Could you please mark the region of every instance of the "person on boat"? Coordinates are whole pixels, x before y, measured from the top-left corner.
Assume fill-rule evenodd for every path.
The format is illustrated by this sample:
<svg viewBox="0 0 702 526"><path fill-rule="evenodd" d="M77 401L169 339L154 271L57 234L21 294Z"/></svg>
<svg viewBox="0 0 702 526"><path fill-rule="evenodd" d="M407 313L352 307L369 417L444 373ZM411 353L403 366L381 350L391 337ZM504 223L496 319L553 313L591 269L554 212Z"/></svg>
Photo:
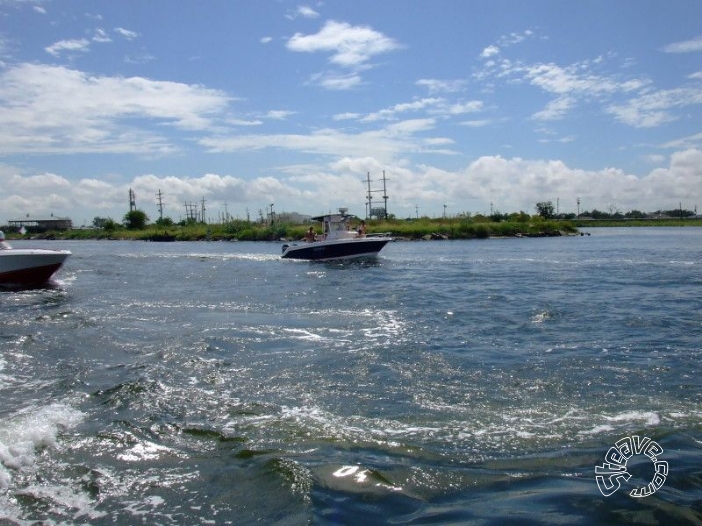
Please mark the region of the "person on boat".
<svg viewBox="0 0 702 526"><path fill-rule="evenodd" d="M304 240L307 242L314 242L316 239L316 235L312 226L311 226L304 236Z"/></svg>
<svg viewBox="0 0 702 526"><path fill-rule="evenodd" d="M5 237L3 232L1 230L0 233L0 250L9 249L11 249L11 246L5 241Z"/></svg>
<svg viewBox="0 0 702 526"><path fill-rule="evenodd" d="M356 237L365 237L366 233L366 228L365 221L361 221L361 223L358 228Z"/></svg>

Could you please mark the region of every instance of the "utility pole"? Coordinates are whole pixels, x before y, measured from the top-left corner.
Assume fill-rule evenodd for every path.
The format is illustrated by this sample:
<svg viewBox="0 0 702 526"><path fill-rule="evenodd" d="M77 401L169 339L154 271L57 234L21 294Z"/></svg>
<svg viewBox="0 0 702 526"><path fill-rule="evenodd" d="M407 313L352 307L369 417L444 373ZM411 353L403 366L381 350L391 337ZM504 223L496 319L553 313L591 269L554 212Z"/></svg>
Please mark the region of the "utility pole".
<svg viewBox="0 0 702 526"><path fill-rule="evenodd" d="M576 218L579 219L580 211L580 207L581 201L579 197L577 199L577 214Z"/></svg>
<svg viewBox="0 0 702 526"><path fill-rule="evenodd" d="M366 219L369 219L372 213L372 193L370 185L371 181L370 176L370 172L368 172L367 175L367 183L368 189L367 200L367 204Z"/></svg>
<svg viewBox="0 0 702 526"><path fill-rule="evenodd" d="M136 209L136 196L133 190L130 187L129 192L130 212L135 211Z"/></svg>
<svg viewBox="0 0 702 526"><path fill-rule="evenodd" d="M186 221L198 222L197 221L197 207L195 204L191 203L185 202L184 207L185 205L186 213Z"/></svg>
<svg viewBox="0 0 702 526"><path fill-rule="evenodd" d="M387 180L385 175L385 171L383 169L383 196L384 202L385 216L385 220L389 219L388 218L388 208L387 204L388 198L386 186L386 182Z"/></svg>
<svg viewBox="0 0 702 526"><path fill-rule="evenodd" d="M204 223L208 222L206 221L205 206L205 198L203 197L201 201L201 214L202 222Z"/></svg>
<svg viewBox="0 0 702 526"><path fill-rule="evenodd" d="M157 194L159 214L160 220L163 220L163 208L162 193L160 189L159 189Z"/></svg>

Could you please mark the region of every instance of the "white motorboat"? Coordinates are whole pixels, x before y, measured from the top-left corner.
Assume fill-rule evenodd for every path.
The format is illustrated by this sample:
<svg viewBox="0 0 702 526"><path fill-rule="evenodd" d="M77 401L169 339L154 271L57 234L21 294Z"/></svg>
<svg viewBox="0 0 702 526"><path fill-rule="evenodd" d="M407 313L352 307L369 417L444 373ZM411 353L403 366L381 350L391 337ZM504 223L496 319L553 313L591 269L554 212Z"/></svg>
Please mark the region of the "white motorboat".
<svg viewBox="0 0 702 526"><path fill-rule="evenodd" d="M21 249L12 248L4 239L4 234L0 231L0 285L38 285L46 283L62 265L71 252L66 250L54 250L33 248Z"/></svg>
<svg viewBox="0 0 702 526"><path fill-rule="evenodd" d="M393 238L383 234L377 235L366 235L364 231L359 232L351 230L350 225L352 217L346 214L347 209L342 208L338 214L330 214L313 218L323 224L324 233L311 239L303 241L284 244L282 248L282 258L325 261L330 260L375 257L388 242L393 241Z"/></svg>

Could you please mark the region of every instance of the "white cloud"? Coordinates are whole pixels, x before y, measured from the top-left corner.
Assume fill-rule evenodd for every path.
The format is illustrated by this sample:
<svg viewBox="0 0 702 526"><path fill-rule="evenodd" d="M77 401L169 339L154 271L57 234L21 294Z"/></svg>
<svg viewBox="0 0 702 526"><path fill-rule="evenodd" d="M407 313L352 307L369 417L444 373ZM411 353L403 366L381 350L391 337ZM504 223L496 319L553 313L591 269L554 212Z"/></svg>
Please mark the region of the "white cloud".
<svg viewBox="0 0 702 526"><path fill-rule="evenodd" d="M261 43L265 44L269 43L274 40L273 39L272 37L262 37L260 40Z"/></svg>
<svg viewBox="0 0 702 526"><path fill-rule="evenodd" d="M449 116L453 116L483 111L484 105L482 101L476 100L461 102L448 102L445 98L430 97L415 100L411 102L399 103L389 108L382 109L376 112L367 115L361 119L361 122L374 122L384 120L393 120L403 113L425 111L432 115Z"/></svg>
<svg viewBox="0 0 702 526"><path fill-rule="evenodd" d="M135 32L130 30L125 29L121 27L117 27L113 29L115 32L123 37L128 40L133 40L138 37L138 33Z"/></svg>
<svg viewBox="0 0 702 526"><path fill-rule="evenodd" d="M625 84L617 82L613 79L592 74L586 68L583 64L575 64L566 68L553 64L539 64L524 69L525 76L532 84L539 87L548 92L557 94L578 93L592 95L600 93L613 93L617 91L628 91L639 88L641 84Z"/></svg>
<svg viewBox="0 0 702 526"><path fill-rule="evenodd" d="M297 14L302 17L312 19L317 18L321 15L314 10L308 6L299 6L296 11Z"/></svg>
<svg viewBox="0 0 702 526"><path fill-rule="evenodd" d="M532 117L538 120L557 120L563 118L566 113L574 106L575 101L572 97L566 96L562 96L549 102L544 109L534 114Z"/></svg>
<svg viewBox="0 0 702 526"><path fill-rule="evenodd" d="M137 64L142 65L151 62L157 58L152 55L147 53L141 53L136 55L126 55L124 58L124 62L128 64Z"/></svg>
<svg viewBox="0 0 702 526"><path fill-rule="evenodd" d="M292 111L282 110L272 110L267 113L265 117L269 119L276 120L285 120L290 116L295 114L296 112Z"/></svg>
<svg viewBox="0 0 702 526"><path fill-rule="evenodd" d="M212 119L225 109L230 99L220 91L173 82L155 81L143 78L97 77L64 67L29 64L21 64L0 73L0 154L27 153L123 152L159 154L173 153L175 147L157 131L150 131L143 121L161 125L166 124L181 130L206 130L212 126ZM142 120L137 128L129 125L129 118Z"/></svg>
<svg viewBox="0 0 702 526"><path fill-rule="evenodd" d="M639 99L644 100L649 97L651 81L644 78L631 78L623 79L617 76L598 73L604 66L605 57L599 55L596 59L580 61L566 66L553 63L541 63L527 64L523 62L506 59L485 62L483 69L474 74L474 78L485 83L489 90L494 91L497 82L526 83L556 97L541 110L533 113L532 117L539 120L553 120L565 118L569 112L581 104L586 103L608 104L603 111L608 114L615 115L619 121L639 127L654 127L674 119L673 115L665 111L641 111L635 99L631 103L613 102L616 98L632 94L643 94Z"/></svg>
<svg viewBox="0 0 702 526"><path fill-rule="evenodd" d="M662 90L646 93L638 97L631 99L624 104L612 104L606 110L615 116L617 120L638 128L645 128L654 127L678 119L670 110L677 108L702 104L702 87L696 88L680 88L668 90Z"/></svg>
<svg viewBox="0 0 702 526"><path fill-rule="evenodd" d="M57 57L63 52L88 52L91 43L86 39L77 39L75 40L65 40L57 42L45 48L46 52L56 57Z"/></svg>
<svg viewBox="0 0 702 526"><path fill-rule="evenodd" d="M356 68L370 60L373 56L395 50L400 46L392 39L366 26L352 26L346 23L333 21L328 21L318 33L310 35L296 34L288 40L287 46L291 51L302 52L326 52L331 53L330 62L341 67Z"/></svg>
<svg viewBox="0 0 702 526"><path fill-rule="evenodd" d="M209 137L201 139L199 143L212 152L230 152L265 149L269 148L296 151L303 153L327 156L332 158L370 156L387 163L396 161L398 157L414 151L420 151L425 147L423 141L432 137L417 138L416 135L433 129L435 125L434 119L413 119L404 121L395 122L384 128L352 134L333 129L322 129L306 135L298 134L257 134Z"/></svg>
<svg viewBox="0 0 702 526"><path fill-rule="evenodd" d="M427 88L430 93L452 93L461 91L465 88L466 82L465 80L450 80L428 79L420 79L415 83L419 86Z"/></svg>
<svg viewBox="0 0 702 526"><path fill-rule="evenodd" d="M407 103L399 103L390 108L383 109L368 115L361 119L364 122L372 122L380 120L392 120L399 114L411 111L418 111L435 105L442 102L443 99L437 98L426 98L424 99L420 99Z"/></svg>
<svg viewBox="0 0 702 526"><path fill-rule="evenodd" d="M228 201L230 214L239 215L244 208L275 201L277 209L313 213L342 206L356 206L363 198L349 201L349 196L364 196L363 180L368 172L376 180L384 170L389 181L390 211L400 216L414 210L415 203L423 203L423 213L440 213L444 204L449 204L449 214L486 212L485 207L492 202L503 212L520 211L534 213L535 202L559 199L562 212L576 211L576 198L581 198L581 210L604 209L611 205L624 210L652 211L681 203L692 209L702 187L702 149L694 148L672 152L668 167L659 167L640 177L618 169L584 170L571 167L562 161L482 156L460 168L452 171L429 165L412 166L404 159L377 156L380 141L388 148L419 147L423 141L406 140L414 132L431 128L432 122L408 121L391 130L396 135L369 133L355 138L329 130L319 131L317 144L311 144L312 137L285 135L275 136L277 145L328 153L339 152L328 164L281 167L279 177L265 176L253 179L210 173L197 177L145 174L127 181L109 182L109 177L72 180L57 174L19 175L17 171L0 165L0 185L5 189L3 219L13 219L26 213L71 216L77 221L90 221L97 215L121 219L125 212L125 194L130 186L137 194L137 205L153 218L156 211L154 196L159 189L165 192L167 214L178 220L184 201L197 201L205 197L212 215ZM270 146L273 139L249 135L240 142L250 148L260 139ZM433 138L423 142L433 147L451 144L449 139ZM338 146L355 140L355 147L340 150ZM82 210L86 217L75 217L76 210ZM650 159L660 165L662 159L657 156ZM375 143L376 150L368 149Z"/></svg>
<svg viewBox="0 0 702 526"><path fill-rule="evenodd" d="M666 159L667 158L663 155L657 154L649 154L651 155L646 155L643 157L646 162L650 164L662 164Z"/></svg>
<svg viewBox="0 0 702 526"><path fill-rule="evenodd" d="M500 49L496 46L495 45L491 45L485 48L484 48L480 55L482 59L483 58L489 58L499 54L500 53Z"/></svg>
<svg viewBox="0 0 702 526"><path fill-rule="evenodd" d="M258 126L263 124L263 121L257 119L253 120L235 119L228 119L227 122L228 123L235 126Z"/></svg>
<svg viewBox="0 0 702 526"><path fill-rule="evenodd" d="M104 43L111 42L112 40L106 32L102 29L98 28L97 30L96 28L94 35L92 39L95 42Z"/></svg>
<svg viewBox="0 0 702 526"><path fill-rule="evenodd" d="M316 74L311 77L311 83L319 85L326 89L337 91L348 90L353 88L362 84L362 78L356 74L349 74L345 75L332 72L325 72L323 73Z"/></svg>
<svg viewBox="0 0 702 526"><path fill-rule="evenodd" d="M318 33L309 35L297 33L287 41L286 46L290 51L312 53L321 52L330 54L329 61L335 68L341 68L342 74L338 71L326 71L312 75L310 83L331 90L349 90L362 84L361 72L372 67L369 62L374 56L398 49L400 45L390 38L366 26L353 26L349 24L332 20L327 22Z"/></svg>
<svg viewBox="0 0 702 526"><path fill-rule="evenodd" d="M697 52L702 51L702 36L700 36L690 40L673 43L668 45L663 48L664 51L668 53L680 53Z"/></svg>
<svg viewBox="0 0 702 526"><path fill-rule="evenodd" d="M501 36L498 41L499 46L505 47L521 43L527 39L534 36L534 32L530 30L526 30L521 33L514 32L507 35Z"/></svg>
<svg viewBox="0 0 702 526"><path fill-rule="evenodd" d="M483 127L490 125L493 121L486 119L482 119L484 120L471 120L462 122L459 124L466 126L474 128L478 128Z"/></svg>
<svg viewBox="0 0 702 526"><path fill-rule="evenodd" d="M338 114L334 115L333 118L335 121L348 120L355 120L361 118L361 114L357 113L347 112L346 113Z"/></svg>
<svg viewBox="0 0 702 526"><path fill-rule="evenodd" d="M457 103L448 105L447 109L447 113L453 115L459 115L469 113L481 112L484 108L483 101L475 100L465 102Z"/></svg>
<svg viewBox="0 0 702 526"><path fill-rule="evenodd" d="M660 147L670 149L684 150L695 149L702 149L702 132L689 136L667 142Z"/></svg>

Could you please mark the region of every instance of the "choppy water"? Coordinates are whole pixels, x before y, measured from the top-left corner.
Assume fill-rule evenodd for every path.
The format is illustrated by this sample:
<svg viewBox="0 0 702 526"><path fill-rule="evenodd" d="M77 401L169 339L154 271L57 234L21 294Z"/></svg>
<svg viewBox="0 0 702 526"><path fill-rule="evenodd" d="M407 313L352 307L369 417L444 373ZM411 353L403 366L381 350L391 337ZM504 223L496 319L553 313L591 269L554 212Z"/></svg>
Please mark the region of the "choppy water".
<svg viewBox="0 0 702 526"><path fill-rule="evenodd" d="M74 252L50 289L0 293L0 524L437 524L497 524L702 523L702 229L597 229L591 237L407 243L390 243L376 262L334 264L279 260L280 243L45 242ZM651 438L661 445L670 470L664 486L652 496L635 500L627 491L650 480L651 466L631 466L634 477L610 498L599 493L594 471L617 440L633 434Z"/></svg>

